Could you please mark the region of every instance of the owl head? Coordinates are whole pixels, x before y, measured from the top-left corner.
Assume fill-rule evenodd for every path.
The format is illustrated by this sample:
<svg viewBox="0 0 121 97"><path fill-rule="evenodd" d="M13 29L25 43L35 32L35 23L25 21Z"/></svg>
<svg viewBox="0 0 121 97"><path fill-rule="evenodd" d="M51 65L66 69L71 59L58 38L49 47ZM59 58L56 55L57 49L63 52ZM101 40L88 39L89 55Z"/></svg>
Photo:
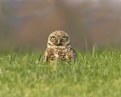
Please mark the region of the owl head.
<svg viewBox="0 0 121 97"><path fill-rule="evenodd" d="M48 47L53 46L59 46L57 47L61 46L59 47L65 46L66 47L70 46L70 39L67 33L63 31L59 30L57 31L55 31L50 34L48 38L48 42L47 45Z"/></svg>

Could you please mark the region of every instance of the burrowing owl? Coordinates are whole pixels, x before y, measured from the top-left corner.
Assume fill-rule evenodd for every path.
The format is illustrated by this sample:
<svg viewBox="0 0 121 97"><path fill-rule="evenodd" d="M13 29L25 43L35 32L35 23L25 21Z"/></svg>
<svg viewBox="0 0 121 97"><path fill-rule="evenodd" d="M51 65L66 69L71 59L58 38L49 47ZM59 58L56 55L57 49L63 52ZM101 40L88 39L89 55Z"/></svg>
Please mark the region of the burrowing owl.
<svg viewBox="0 0 121 97"><path fill-rule="evenodd" d="M50 62L50 61L61 60L61 61L68 60L74 60L76 58L76 54L75 50L71 48L70 39L67 33L63 31L58 30L58 31L53 32L49 35L47 44L47 48L44 54L44 60Z"/></svg>

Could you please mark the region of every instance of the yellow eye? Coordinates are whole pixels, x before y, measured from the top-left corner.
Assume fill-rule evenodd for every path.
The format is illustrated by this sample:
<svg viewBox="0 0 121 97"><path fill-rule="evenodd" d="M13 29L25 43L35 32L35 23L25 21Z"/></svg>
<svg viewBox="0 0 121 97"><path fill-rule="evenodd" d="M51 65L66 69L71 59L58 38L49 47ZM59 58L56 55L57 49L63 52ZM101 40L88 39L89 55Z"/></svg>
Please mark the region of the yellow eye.
<svg viewBox="0 0 121 97"><path fill-rule="evenodd" d="M54 36L51 37L52 40L56 40L56 37Z"/></svg>
<svg viewBox="0 0 121 97"><path fill-rule="evenodd" d="M66 40L67 40L67 37L65 36L61 39Z"/></svg>

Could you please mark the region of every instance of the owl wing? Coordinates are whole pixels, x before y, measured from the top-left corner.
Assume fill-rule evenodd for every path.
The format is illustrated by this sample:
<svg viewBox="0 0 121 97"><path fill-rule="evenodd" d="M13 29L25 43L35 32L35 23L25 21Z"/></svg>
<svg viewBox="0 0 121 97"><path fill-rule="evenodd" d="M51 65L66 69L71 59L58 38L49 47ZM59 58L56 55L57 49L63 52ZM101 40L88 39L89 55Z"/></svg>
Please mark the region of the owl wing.
<svg viewBox="0 0 121 97"><path fill-rule="evenodd" d="M48 62L55 59L54 51L55 50L51 48L47 48L44 54L44 61L47 62L48 60Z"/></svg>
<svg viewBox="0 0 121 97"><path fill-rule="evenodd" d="M43 55L44 62L47 62L48 60L48 55L47 48L44 53L44 57Z"/></svg>
<svg viewBox="0 0 121 97"><path fill-rule="evenodd" d="M70 51L68 56L70 60L75 60L77 56L76 51L72 48L70 48Z"/></svg>

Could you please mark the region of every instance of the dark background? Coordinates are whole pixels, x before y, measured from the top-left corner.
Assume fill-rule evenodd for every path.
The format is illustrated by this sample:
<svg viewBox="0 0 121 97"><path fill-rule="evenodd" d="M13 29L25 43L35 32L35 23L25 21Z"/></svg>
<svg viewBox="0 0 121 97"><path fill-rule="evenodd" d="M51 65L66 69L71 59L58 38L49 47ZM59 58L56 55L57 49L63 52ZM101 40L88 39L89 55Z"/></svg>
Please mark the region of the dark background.
<svg viewBox="0 0 121 97"><path fill-rule="evenodd" d="M70 35L73 47L79 49L89 49L93 47L94 45L98 47L106 47L112 45L116 45L120 47L121 43L121 0L0 0L0 48L5 49L3 48L19 47L17 48L24 47L37 48L42 49L46 48L46 44L48 35L52 32L56 30L63 30L67 32Z"/></svg>

